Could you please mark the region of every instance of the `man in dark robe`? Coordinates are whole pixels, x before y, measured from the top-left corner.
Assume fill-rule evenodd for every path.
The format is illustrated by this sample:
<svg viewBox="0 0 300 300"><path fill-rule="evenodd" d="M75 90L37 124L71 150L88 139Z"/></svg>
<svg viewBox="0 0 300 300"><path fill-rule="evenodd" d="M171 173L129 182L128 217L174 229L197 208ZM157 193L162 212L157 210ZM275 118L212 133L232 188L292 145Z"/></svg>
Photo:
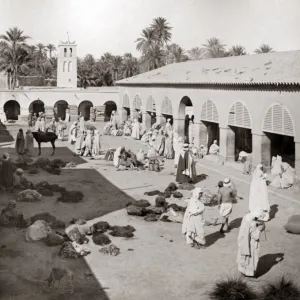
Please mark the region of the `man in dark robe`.
<svg viewBox="0 0 300 300"><path fill-rule="evenodd" d="M4 153L0 168L0 184L4 189L8 191L12 191L13 187L13 175L14 171L13 170L13 166L8 153Z"/></svg>
<svg viewBox="0 0 300 300"><path fill-rule="evenodd" d="M195 163L193 158L189 150L189 146L188 144L184 144L183 146L183 150L179 157L178 165L177 169L176 182L183 183L194 183L196 179L197 175L196 174Z"/></svg>
<svg viewBox="0 0 300 300"><path fill-rule="evenodd" d="M19 154L23 154L24 152L24 148L25 140L23 132L23 129L19 129L19 131L17 135L15 147L16 152Z"/></svg>

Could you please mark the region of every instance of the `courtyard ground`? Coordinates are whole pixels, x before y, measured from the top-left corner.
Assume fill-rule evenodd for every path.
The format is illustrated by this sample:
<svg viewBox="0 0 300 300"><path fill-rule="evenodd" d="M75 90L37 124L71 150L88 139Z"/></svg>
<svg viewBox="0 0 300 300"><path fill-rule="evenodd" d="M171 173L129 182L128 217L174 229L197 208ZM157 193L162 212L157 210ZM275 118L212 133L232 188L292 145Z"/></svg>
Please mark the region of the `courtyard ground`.
<svg viewBox="0 0 300 300"><path fill-rule="evenodd" d="M75 162L78 166L74 169L64 171L58 176L42 172L37 175L26 175L28 179L34 182L46 180L52 183L57 183L71 190L82 190L85 196L83 203L71 204L57 202L56 197L44 197L40 203L18 203L17 207L27 218L42 211L49 212L67 223L74 217L84 218L92 223L99 220L106 220L112 225L131 225L136 228L135 237L130 239L109 237L121 249L121 255L108 257L98 252L98 246L93 245L92 240L88 245L93 252L83 259L66 260L65 264L74 272L74 282L75 290L73 295L67 294L67 281L62 282L60 290L48 291L45 280L51 271L50 265L52 252L58 251L58 247L49 248L41 242L31 243L25 241L25 230L8 229L0 228L1 244L7 246L0 249L0 299L96 299L125 300L137 299L141 300L152 299L207 299L207 293L216 280L232 275L238 276L236 261L238 229L242 218L248 210L248 199L250 178L242 176L237 170L219 166L204 160L199 161L197 168L198 174L205 174L209 176L196 185L216 191L216 184L226 176L233 179L237 187L239 195L242 199L235 205L231 220L232 229L228 234L222 235L218 232L219 227L205 227L207 243L207 248L203 250L196 250L189 247L182 236L180 224L160 222L147 222L137 217L129 216L123 208L130 199L146 199L153 203L155 197L144 196L144 192L156 189L163 190L175 179L173 161L166 161L164 170L159 173L144 171L117 171L110 162L76 158L72 154L66 142L58 142L55 156ZM291 215L300 212L300 200L293 196L294 192L287 192L284 197L277 196L274 191L270 196L273 218L267 225L266 236L262 238L259 266L259 282L248 282L255 287L259 287L283 274L287 273L295 278L299 278L300 272L299 254L300 236L288 234L283 227ZM139 141L117 137L102 136L102 148L115 147L122 145L135 151L147 147ZM1 210L13 196L5 194L0 194L0 206ZM207 208L204 214L205 219L218 215L216 208ZM190 196L190 192L184 191L184 198L167 200L184 206L184 200ZM52 150L44 145L41 153L45 156L49 156ZM14 152L8 145L0 149L0 155L5 151ZM284 255L284 260L277 265L276 257Z"/></svg>

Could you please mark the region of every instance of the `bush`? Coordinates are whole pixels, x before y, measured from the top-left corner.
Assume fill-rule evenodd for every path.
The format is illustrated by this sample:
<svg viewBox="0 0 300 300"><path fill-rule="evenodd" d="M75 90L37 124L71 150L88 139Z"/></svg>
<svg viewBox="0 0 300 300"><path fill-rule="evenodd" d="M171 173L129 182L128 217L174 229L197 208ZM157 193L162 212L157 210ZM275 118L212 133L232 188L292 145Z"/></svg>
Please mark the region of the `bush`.
<svg viewBox="0 0 300 300"><path fill-rule="evenodd" d="M283 276L273 283L269 283L265 286L261 299L264 300L299 300L300 298L300 290L292 280L287 278Z"/></svg>
<svg viewBox="0 0 300 300"><path fill-rule="evenodd" d="M254 300L258 298L252 289L243 279L239 278L229 278L227 279L223 279L217 282L210 293L209 294L210 299L215 300Z"/></svg>

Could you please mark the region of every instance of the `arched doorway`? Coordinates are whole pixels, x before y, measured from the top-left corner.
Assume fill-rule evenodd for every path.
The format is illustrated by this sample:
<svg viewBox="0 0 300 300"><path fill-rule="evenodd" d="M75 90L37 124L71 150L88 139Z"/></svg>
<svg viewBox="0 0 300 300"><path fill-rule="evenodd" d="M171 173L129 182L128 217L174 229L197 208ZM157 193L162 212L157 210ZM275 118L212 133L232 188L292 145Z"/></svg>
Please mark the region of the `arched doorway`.
<svg viewBox="0 0 300 300"><path fill-rule="evenodd" d="M66 109L68 109L68 103L64 100L58 100L54 105L54 115L55 119L62 118L60 119L65 120L66 114Z"/></svg>
<svg viewBox="0 0 300 300"><path fill-rule="evenodd" d="M200 145L203 145L207 147L208 151L214 140L217 140L217 144L219 145L219 116L216 105L215 104L212 100L208 100L203 104L201 114L200 120L201 118L200 129Z"/></svg>
<svg viewBox="0 0 300 300"><path fill-rule="evenodd" d="M190 123L193 113L193 106L192 102L190 98L186 96L184 96L181 100L179 105L178 118L178 134L183 138L185 142L190 143L194 142L189 140L189 127Z"/></svg>
<svg viewBox="0 0 300 300"><path fill-rule="evenodd" d="M123 99L122 117L123 118L121 119L126 121L130 116L130 100L128 95L126 94L124 94Z"/></svg>
<svg viewBox="0 0 300 300"><path fill-rule="evenodd" d="M115 102L113 101L108 101L104 103L105 107L104 116L104 121L106 122L110 120L111 115L112 111L117 111L117 106Z"/></svg>
<svg viewBox="0 0 300 300"><path fill-rule="evenodd" d="M79 105L78 110L78 115L81 114L87 122L88 119L89 121L90 119L90 110L92 106L93 108L93 103L91 101L85 100L86 101L82 101Z"/></svg>
<svg viewBox="0 0 300 300"><path fill-rule="evenodd" d="M152 126L152 125L156 123L156 112L155 101L152 95L150 96L149 96L147 100L146 109L145 122L146 130L150 129Z"/></svg>
<svg viewBox="0 0 300 300"><path fill-rule="evenodd" d="M264 119L263 127L263 131L269 140L270 145L269 150L268 156L266 162L270 166L272 161L272 157L278 155L282 157L282 161L289 163L294 169L295 165L295 145L294 136L295 138L294 123L292 117L287 108L277 102L276 104L274 104L268 109Z"/></svg>
<svg viewBox="0 0 300 300"><path fill-rule="evenodd" d="M44 102L38 99L38 100L33 101L30 105L29 107L29 111L32 115L34 112L37 116L40 112L45 112L45 107Z"/></svg>
<svg viewBox="0 0 300 300"><path fill-rule="evenodd" d="M18 102L14 100L10 100L6 102L3 107L4 112L6 115L7 120L18 120L18 116L20 115L20 106Z"/></svg>
<svg viewBox="0 0 300 300"><path fill-rule="evenodd" d="M252 128L251 117L249 112L245 104L241 102L237 102L232 105L229 113L228 122L229 128L233 131L234 135L234 151L233 155L236 162L238 159L240 151L245 151L247 153L252 153Z"/></svg>
<svg viewBox="0 0 300 300"><path fill-rule="evenodd" d="M142 123L142 115L141 111L142 103L141 99L139 95L136 95L133 101L132 110L133 110L132 117L134 119L136 119L140 122L138 123Z"/></svg>
<svg viewBox="0 0 300 300"><path fill-rule="evenodd" d="M163 100L161 109L161 113L163 118L161 120L161 125L165 125L167 121L167 119L171 119L171 124L173 124L173 112L171 100L166 96Z"/></svg>

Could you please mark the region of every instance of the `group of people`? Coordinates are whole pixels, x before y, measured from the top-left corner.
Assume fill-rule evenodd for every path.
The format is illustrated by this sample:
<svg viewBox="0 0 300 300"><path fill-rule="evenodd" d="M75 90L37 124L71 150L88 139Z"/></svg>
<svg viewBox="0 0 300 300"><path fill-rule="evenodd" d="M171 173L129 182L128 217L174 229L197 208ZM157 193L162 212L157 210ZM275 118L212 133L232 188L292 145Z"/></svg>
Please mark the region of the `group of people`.
<svg viewBox="0 0 300 300"><path fill-rule="evenodd" d="M28 156L33 156L34 146L34 138L32 133L30 129L28 129L25 136L24 135L23 130L24 129L20 128L17 135L15 145L15 149L17 154L20 155L26 154Z"/></svg>
<svg viewBox="0 0 300 300"><path fill-rule="evenodd" d="M256 275L257 266L259 258L259 249L261 236L266 227L266 223L270 218L270 205L268 197L268 189L266 179L266 174L262 165L260 163L256 168L253 174L250 190L249 201L249 212L243 217L239 231L238 238L238 252L237 259L238 269L243 275L252 277ZM203 195L203 190L197 187L193 190L192 197L189 199L182 226L182 233L186 238L187 244L198 249L205 248L206 240L205 241L204 220L203 213L204 215L205 207L201 200ZM234 184L230 179L227 178L218 183L219 189L216 196L218 201L219 212L221 219L221 224L220 233L228 232L229 228L229 218L232 212L234 202L237 196L237 190Z"/></svg>
<svg viewBox="0 0 300 300"><path fill-rule="evenodd" d="M101 148L100 139L100 132L95 129L87 129L87 127L83 116L80 114L78 121L75 121L72 125L69 132L69 143L73 145L74 143L74 151L75 155L96 158L100 153Z"/></svg>

